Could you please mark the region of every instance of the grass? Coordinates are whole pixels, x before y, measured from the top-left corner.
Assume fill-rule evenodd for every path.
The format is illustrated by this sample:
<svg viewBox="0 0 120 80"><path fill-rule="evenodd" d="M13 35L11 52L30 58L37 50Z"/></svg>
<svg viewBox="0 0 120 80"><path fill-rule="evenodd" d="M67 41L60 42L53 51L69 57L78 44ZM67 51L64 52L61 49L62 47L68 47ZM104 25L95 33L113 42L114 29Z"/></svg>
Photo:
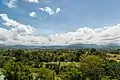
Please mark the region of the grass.
<svg viewBox="0 0 120 80"><path fill-rule="evenodd" d="M116 60L114 61L120 62L120 54L107 54L107 59L112 60Z"/></svg>
<svg viewBox="0 0 120 80"><path fill-rule="evenodd" d="M69 66L69 64L73 63L71 62L60 62L60 66ZM47 63L55 64L59 64L59 62L49 62Z"/></svg>

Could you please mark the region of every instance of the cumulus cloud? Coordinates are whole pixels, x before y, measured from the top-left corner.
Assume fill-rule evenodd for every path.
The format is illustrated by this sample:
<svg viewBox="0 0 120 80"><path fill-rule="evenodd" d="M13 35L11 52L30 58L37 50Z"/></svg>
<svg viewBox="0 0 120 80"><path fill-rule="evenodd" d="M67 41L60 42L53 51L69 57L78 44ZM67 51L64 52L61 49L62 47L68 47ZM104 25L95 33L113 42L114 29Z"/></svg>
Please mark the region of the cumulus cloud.
<svg viewBox="0 0 120 80"><path fill-rule="evenodd" d="M7 14L0 14L0 16L4 22L2 24L6 26L10 26L15 27L19 25L21 25L21 24L13 20L8 18Z"/></svg>
<svg viewBox="0 0 120 80"><path fill-rule="evenodd" d="M31 3L39 3L40 0L24 0Z"/></svg>
<svg viewBox="0 0 120 80"><path fill-rule="evenodd" d="M57 8L56 10L56 14L60 12L61 10L61 8Z"/></svg>
<svg viewBox="0 0 120 80"><path fill-rule="evenodd" d="M76 31L70 32L59 34L52 35L46 36L34 36L32 33L35 29L32 27L31 26L22 24L14 20L10 19L7 15L8 14L0 14L0 16L3 20L3 25L10 27L10 29L8 30L4 28L0 28L0 43L7 44L14 44L31 45L62 45L75 44L79 43L86 44L101 44L116 43L120 43L120 33L119 35L120 29L120 24L115 25L115 26L100 28L93 28L95 29L91 28L85 27L77 29Z"/></svg>
<svg viewBox="0 0 120 80"><path fill-rule="evenodd" d="M54 14L53 10L49 7L45 7L43 8L39 8L39 10L47 12L49 15L54 15Z"/></svg>
<svg viewBox="0 0 120 80"><path fill-rule="evenodd" d="M15 8L17 3L19 0L6 0L4 1L6 6L9 8ZM24 1L32 3L39 3L41 1L39 0L22 0Z"/></svg>
<svg viewBox="0 0 120 80"><path fill-rule="evenodd" d="M8 0L10 1L6 1L5 4L7 6L9 7L7 8L12 8L16 7L16 4L17 0Z"/></svg>
<svg viewBox="0 0 120 80"><path fill-rule="evenodd" d="M0 16L3 20L3 25L8 26L6 27L10 27L10 29L9 30L2 28L0 28L0 43L9 44L7 43L16 44L23 44L26 39L23 39L27 36L30 36L32 33L33 31L34 33L35 29L29 25L25 25L18 22L9 18L7 15L8 14L0 14ZM28 44L30 42L28 39ZM26 42L27 44L27 41Z"/></svg>
<svg viewBox="0 0 120 80"><path fill-rule="evenodd" d="M8 14L0 14L0 16L3 20L3 22L4 20L3 25L10 27L11 27L11 31L16 33L23 34L29 34L33 32L34 30L34 28L29 25L25 25L18 22L14 20L10 19L9 18L7 15Z"/></svg>
<svg viewBox="0 0 120 80"><path fill-rule="evenodd" d="M46 12L50 15L54 15L59 13L61 10L61 8L56 8L56 10L55 12L52 8L48 7L43 7L45 8L39 8L40 11L42 11Z"/></svg>
<svg viewBox="0 0 120 80"><path fill-rule="evenodd" d="M37 14L34 12L32 12L28 14L30 15L28 16L33 17L37 17Z"/></svg>

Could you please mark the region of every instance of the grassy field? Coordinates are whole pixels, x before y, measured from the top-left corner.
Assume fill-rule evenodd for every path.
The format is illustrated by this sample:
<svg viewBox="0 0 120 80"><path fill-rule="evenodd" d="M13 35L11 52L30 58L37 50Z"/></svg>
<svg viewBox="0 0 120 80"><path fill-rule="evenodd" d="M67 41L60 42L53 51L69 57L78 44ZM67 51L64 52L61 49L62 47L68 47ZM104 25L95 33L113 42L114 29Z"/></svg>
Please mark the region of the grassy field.
<svg viewBox="0 0 120 80"><path fill-rule="evenodd" d="M4 80L4 76L2 75L1 75L3 70L4 69L0 68L0 80Z"/></svg>
<svg viewBox="0 0 120 80"><path fill-rule="evenodd" d="M107 54L107 59L112 60L116 60L114 61L120 62L120 54Z"/></svg>
<svg viewBox="0 0 120 80"><path fill-rule="evenodd" d="M4 68L0 68L0 75L2 73L3 69Z"/></svg>

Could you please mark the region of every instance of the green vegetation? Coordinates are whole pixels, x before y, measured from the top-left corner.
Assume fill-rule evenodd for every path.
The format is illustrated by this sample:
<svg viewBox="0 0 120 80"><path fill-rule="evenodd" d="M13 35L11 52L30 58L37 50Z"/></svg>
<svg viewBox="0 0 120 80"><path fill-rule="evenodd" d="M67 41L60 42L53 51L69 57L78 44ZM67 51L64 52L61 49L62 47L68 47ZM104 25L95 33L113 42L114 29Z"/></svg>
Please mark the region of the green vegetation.
<svg viewBox="0 0 120 80"><path fill-rule="evenodd" d="M120 54L119 50L114 51L112 50L106 50L98 49L100 50L92 49L78 49L74 50L70 49L55 49L57 50L52 49L30 50L25 50L1 49L0 52L0 73L5 76L4 79L5 80L120 80Z"/></svg>

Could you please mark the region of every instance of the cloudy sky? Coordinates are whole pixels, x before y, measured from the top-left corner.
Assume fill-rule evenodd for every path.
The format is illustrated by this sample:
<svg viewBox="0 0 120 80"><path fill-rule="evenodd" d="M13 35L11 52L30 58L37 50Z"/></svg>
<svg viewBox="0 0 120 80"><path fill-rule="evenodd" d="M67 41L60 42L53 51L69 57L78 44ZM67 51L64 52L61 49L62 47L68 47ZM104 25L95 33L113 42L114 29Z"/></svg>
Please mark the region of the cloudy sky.
<svg viewBox="0 0 120 80"><path fill-rule="evenodd" d="M120 0L0 0L0 44L13 45L13 44L32 45L59 45L74 44L78 43L89 44L99 44L116 43L120 43Z"/></svg>

